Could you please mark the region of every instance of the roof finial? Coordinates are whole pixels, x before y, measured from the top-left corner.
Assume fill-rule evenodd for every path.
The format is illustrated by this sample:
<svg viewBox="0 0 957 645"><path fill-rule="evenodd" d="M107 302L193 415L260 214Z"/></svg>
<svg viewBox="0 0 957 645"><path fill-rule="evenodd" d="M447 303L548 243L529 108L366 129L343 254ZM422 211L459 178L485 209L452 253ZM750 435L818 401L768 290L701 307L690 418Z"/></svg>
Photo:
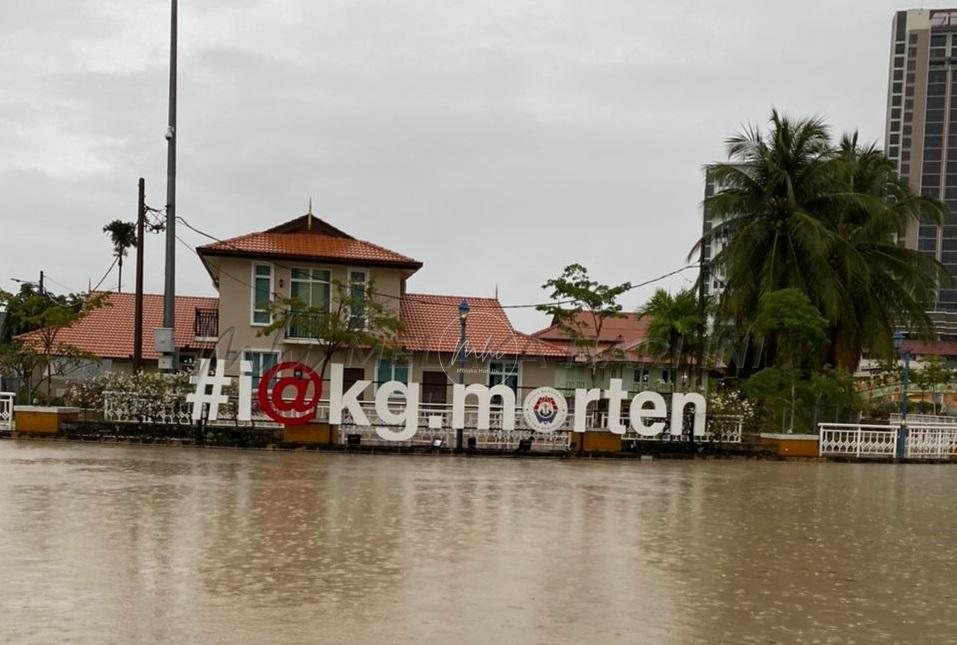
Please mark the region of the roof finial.
<svg viewBox="0 0 957 645"><path fill-rule="evenodd" d="M495 299L498 300L499 296L499 290L498 283L496 283L495 286Z"/></svg>
<svg viewBox="0 0 957 645"><path fill-rule="evenodd" d="M307 218L307 230L311 230L312 226L313 213L312 212L312 198L310 195L309 200Z"/></svg>

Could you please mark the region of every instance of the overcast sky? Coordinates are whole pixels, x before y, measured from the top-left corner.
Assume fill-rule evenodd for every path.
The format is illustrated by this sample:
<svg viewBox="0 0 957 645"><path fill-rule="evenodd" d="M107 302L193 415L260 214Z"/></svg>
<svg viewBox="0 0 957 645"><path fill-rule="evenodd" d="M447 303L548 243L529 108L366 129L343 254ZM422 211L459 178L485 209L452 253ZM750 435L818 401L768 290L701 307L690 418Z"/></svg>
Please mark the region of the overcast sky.
<svg viewBox="0 0 957 645"><path fill-rule="evenodd" d="M503 0L180 0L178 215L221 238L267 228L304 213L311 195L315 213L341 229L425 262L408 286L415 292L488 296L498 287L504 305L542 301L541 283L578 261L604 282L642 281L680 267L699 233L704 163L724 158L724 139L746 122L765 122L772 105L796 115L823 114L838 131L857 128L865 139L882 140L891 18L901 4L885 0L771 1ZM0 28L0 289L17 288L10 278L34 279L46 269L52 290L81 290L98 281L111 262L111 246L100 228L111 219L135 220L137 177L145 176L150 206L165 204L169 3L159 0L8 0ZM212 296L216 292L196 256L180 244L177 261L179 294ZM147 291L163 291L162 238L147 239ZM534 310L512 313L516 327L530 332L546 323ZM632 292L623 304L633 309L650 295L651 287ZM181 226L179 235L194 248L205 240ZM662 283L673 290L689 285L694 273ZM132 252L123 278L126 290L133 286Z"/></svg>

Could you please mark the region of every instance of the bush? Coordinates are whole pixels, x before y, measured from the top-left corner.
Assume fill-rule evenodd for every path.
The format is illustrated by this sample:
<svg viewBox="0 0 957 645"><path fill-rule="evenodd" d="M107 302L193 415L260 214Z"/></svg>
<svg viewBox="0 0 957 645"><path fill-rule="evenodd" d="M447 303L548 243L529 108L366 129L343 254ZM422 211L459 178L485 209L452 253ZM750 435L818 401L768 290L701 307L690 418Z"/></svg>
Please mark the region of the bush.
<svg viewBox="0 0 957 645"><path fill-rule="evenodd" d="M71 384L66 391L66 400L70 405L87 409L104 410L104 392L125 393L127 402L136 402L141 409L136 412L149 416L150 410L182 402L186 394L191 391L189 372L166 373L154 372L141 372L136 374L123 372L107 372L96 377L88 382Z"/></svg>

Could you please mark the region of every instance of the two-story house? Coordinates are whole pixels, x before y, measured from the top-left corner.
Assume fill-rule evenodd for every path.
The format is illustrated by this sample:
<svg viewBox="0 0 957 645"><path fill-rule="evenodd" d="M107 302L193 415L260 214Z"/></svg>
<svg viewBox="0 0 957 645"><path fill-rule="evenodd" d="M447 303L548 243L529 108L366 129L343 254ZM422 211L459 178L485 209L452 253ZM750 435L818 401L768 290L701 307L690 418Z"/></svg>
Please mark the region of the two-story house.
<svg viewBox="0 0 957 645"><path fill-rule="evenodd" d="M346 384L362 379L377 384L392 380L421 383L423 403L441 405L451 400L451 385L463 378L465 383L507 384L518 392L554 382L555 364L564 357L564 348L515 331L497 299L410 293L406 284L422 266L421 262L375 244L360 240L309 213L264 231L241 235L196 249L219 292L216 356L227 361L227 374L236 375L240 359L251 361L255 380L278 361L297 361L317 365L316 339L310 337L309 326L295 324L295 316L285 328L271 331L275 312L269 303L293 298L314 310L332 311L339 285L359 291L374 283L376 291L370 295L401 319L403 326L399 341L403 353L397 359L363 347L341 351L332 361L344 364ZM468 303L464 368L460 366L461 303Z"/></svg>

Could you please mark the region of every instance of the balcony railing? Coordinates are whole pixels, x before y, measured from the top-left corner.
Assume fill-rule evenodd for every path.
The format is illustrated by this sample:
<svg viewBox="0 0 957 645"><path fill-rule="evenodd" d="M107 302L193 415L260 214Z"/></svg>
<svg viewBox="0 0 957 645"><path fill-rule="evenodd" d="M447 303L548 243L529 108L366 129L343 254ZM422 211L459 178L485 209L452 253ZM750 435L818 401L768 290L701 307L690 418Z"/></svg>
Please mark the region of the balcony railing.
<svg viewBox="0 0 957 645"><path fill-rule="evenodd" d="M290 340L306 342L311 341L318 341L321 332L325 327L325 319L329 314L304 313L290 312L288 322L286 328L286 338Z"/></svg>
<svg viewBox="0 0 957 645"><path fill-rule="evenodd" d="M218 339L219 334L218 331L218 309L196 308L194 319L194 335L197 338L210 339Z"/></svg>

